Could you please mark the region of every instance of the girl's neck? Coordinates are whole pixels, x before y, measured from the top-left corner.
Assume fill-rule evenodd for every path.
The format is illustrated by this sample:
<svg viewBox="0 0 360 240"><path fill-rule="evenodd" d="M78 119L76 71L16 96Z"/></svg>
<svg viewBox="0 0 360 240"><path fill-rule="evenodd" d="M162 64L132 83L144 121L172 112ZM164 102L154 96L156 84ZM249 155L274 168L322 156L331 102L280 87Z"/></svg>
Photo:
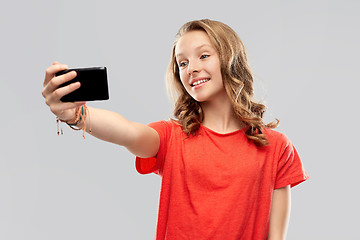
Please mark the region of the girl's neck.
<svg viewBox="0 0 360 240"><path fill-rule="evenodd" d="M227 133L235 131L245 127L245 124L236 118L230 100L226 94L225 96L220 99L219 98L215 101L211 101L201 102L200 104L202 108L204 115L204 119L202 125L216 132L223 133Z"/></svg>

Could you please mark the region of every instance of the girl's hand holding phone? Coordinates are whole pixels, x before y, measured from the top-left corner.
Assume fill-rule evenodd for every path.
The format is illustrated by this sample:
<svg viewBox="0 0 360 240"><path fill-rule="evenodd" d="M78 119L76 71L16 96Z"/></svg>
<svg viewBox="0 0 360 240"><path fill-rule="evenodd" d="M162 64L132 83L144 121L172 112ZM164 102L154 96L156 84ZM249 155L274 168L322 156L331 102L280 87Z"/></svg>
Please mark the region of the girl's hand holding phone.
<svg viewBox="0 0 360 240"><path fill-rule="evenodd" d="M45 79L43 84L44 88L42 92L42 95L45 99L46 104L50 107L51 112L53 112L60 120L66 121L74 118L76 108L86 103L84 102L63 102L60 100L63 96L68 94L74 91L80 87L80 83L76 82L63 87L59 88L60 85L69 81L76 77L76 72L72 71L62 75L55 77L55 73L64 70L68 69L68 66L55 61L52 66L46 69Z"/></svg>

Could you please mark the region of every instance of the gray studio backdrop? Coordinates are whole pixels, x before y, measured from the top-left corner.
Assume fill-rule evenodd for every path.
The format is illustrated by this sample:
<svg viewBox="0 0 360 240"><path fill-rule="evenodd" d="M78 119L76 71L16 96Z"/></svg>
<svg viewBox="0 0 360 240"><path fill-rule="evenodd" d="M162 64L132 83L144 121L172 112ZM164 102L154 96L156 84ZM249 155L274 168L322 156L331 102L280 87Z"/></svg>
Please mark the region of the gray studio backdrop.
<svg viewBox="0 0 360 240"><path fill-rule="evenodd" d="M57 136L55 118L44 103L41 93L45 69L56 59L73 67L106 66L109 72L110 101L89 103L89 105L119 112L128 119L146 124L172 116L172 105L166 94L164 77L174 36L180 26L189 20L209 18L225 22L238 32L249 52L251 65L256 79L256 97L268 105L266 120L271 121L276 117L282 121L278 130L287 134L298 150L311 179L292 190L292 210L288 239L296 240L305 239L360 239L358 228L359 205L358 176L359 162L358 93L360 1L284 1L135 1L1 1L0 16L1 105L0 132L0 239L8 240L119 239L154 239L161 178L153 174L144 176L137 173L134 166L135 158L122 147L100 141L88 135L85 141L80 134L63 125L64 136Z"/></svg>

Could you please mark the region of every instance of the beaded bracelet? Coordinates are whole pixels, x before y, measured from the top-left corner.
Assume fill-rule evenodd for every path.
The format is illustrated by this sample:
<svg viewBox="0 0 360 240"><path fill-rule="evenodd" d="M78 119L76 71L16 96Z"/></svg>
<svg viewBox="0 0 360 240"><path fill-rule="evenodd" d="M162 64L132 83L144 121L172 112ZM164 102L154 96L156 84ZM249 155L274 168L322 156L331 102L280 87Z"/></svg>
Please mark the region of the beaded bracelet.
<svg viewBox="0 0 360 240"><path fill-rule="evenodd" d="M75 111L75 115L73 119L65 121L66 120L62 120L57 117L56 119L57 123L57 133L59 136L60 132L62 135L63 133L61 127L59 132L59 122L65 122L71 129L76 130L83 130L83 138L86 139L85 135L86 129L86 119L88 116L89 120L89 131L90 135L92 132L91 128L90 119L87 107L85 103L84 105L77 107ZM84 122L81 128L74 128L79 125L82 121Z"/></svg>
<svg viewBox="0 0 360 240"><path fill-rule="evenodd" d="M84 105L77 107L75 111L75 115L73 119L67 121L61 120L59 121L67 123L70 126L76 126L80 123L82 119L81 115L83 114L83 110L84 106L83 108Z"/></svg>

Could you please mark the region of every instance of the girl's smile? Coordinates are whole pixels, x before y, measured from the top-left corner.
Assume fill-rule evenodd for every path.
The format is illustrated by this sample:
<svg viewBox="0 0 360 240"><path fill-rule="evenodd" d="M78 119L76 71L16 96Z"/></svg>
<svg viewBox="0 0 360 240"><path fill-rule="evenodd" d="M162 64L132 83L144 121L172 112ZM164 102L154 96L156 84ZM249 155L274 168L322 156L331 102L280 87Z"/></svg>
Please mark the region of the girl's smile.
<svg viewBox="0 0 360 240"><path fill-rule="evenodd" d="M192 89L197 89L199 88L209 81L210 81L210 78L194 78L196 79L192 79L190 82L190 86L192 86Z"/></svg>

